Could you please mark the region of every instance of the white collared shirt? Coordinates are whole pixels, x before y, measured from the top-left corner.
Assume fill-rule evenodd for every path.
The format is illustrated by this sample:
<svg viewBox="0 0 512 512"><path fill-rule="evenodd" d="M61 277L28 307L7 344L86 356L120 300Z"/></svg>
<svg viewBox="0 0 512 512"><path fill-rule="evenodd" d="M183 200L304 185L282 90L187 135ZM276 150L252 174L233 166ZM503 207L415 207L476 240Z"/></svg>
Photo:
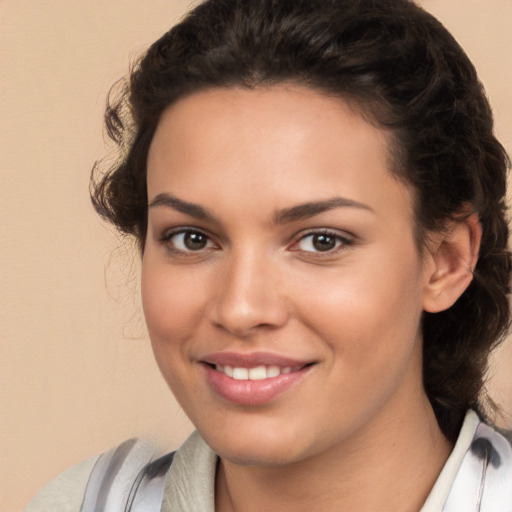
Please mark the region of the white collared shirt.
<svg viewBox="0 0 512 512"><path fill-rule="evenodd" d="M504 441L500 452L506 459L503 474L505 479L510 479L510 507L506 503L500 511L512 512L512 449L508 443L492 429L481 422L475 412L468 411L454 448L443 468L424 505L419 512L471 512L480 510L474 506L476 500L473 494L478 492L477 486L471 484L471 489L467 488L466 482L474 482L474 475L464 474L472 471L472 465L480 459L472 453L471 447L477 437L485 440L491 436L494 443ZM214 491L217 456L204 441L197 431L194 431L176 453L175 457L167 476L161 512L214 512ZM42 490L27 507L24 512L79 512L89 476L98 458L94 457L75 466L63 473ZM481 512L494 512L494 505L488 500L491 506L485 505ZM508 483L500 482L500 490L508 494ZM466 500L468 504L461 504L461 500Z"/></svg>

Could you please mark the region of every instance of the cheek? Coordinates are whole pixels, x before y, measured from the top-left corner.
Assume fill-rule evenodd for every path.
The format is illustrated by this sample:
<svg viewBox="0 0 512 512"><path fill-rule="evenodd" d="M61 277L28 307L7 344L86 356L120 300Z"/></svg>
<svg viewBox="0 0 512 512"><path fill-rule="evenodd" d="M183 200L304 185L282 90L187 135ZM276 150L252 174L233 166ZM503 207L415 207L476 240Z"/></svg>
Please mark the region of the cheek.
<svg viewBox="0 0 512 512"><path fill-rule="evenodd" d="M146 254L142 264L141 285L142 302L147 326L155 359L165 380L180 404L185 407L190 399L189 394L197 391L194 387L195 380L191 378L188 352L190 345L189 341L200 316L200 299L197 286L193 287L190 281L190 274L181 272L173 272L170 266L162 262L154 261L151 254Z"/></svg>
<svg viewBox="0 0 512 512"><path fill-rule="evenodd" d="M325 360L329 370L324 375L322 405L341 421L345 421L351 410L355 422L367 417L384 403L400 389L404 381L411 383L410 376L414 380L414 390L421 376L421 352L418 333L420 327L421 307L417 273L392 272L392 266L385 272L370 272L366 265L366 272L356 271L355 267L335 281L326 281L318 288L319 293L309 293L301 308L303 321L328 347L331 356ZM317 396L311 399L310 406L313 410L318 400ZM332 403L338 404L334 409Z"/></svg>
<svg viewBox="0 0 512 512"><path fill-rule="evenodd" d="M142 264L141 287L142 301L146 323L155 359L165 380L179 402L183 405L186 400L187 387L182 383L191 381L188 373L191 369L187 366L189 343L195 325L198 325L200 308L198 304L197 287L192 286L189 280L185 278L186 274L173 272L169 265L158 263L153 264L149 256Z"/></svg>
<svg viewBox="0 0 512 512"><path fill-rule="evenodd" d="M300 294L304 298L301 306L302 316L312 329L320 333L330 346L332 352L341 353L342 357L334 359L340 364L346 364L353 369L382 365L395 358L404 358L409 354L417 339L422 309L421 267L415 250L399 254L377 250L375 256L370 254L362 260L351 262L335 276L327 275L319 277L313 290Z"/></svg>
<svg viewBox="0 0 512 512"><path fill-rule="evenodd" d="M203 295L199 292L202 288L194 285L201 277L195 276L193 270L185 272L174 270L170 265L156 261L152 254L146 254L142 263L141 285L142 301L146 322L153 344L167 343L172 346L187 337L187 333L201 316Z"/></svg>

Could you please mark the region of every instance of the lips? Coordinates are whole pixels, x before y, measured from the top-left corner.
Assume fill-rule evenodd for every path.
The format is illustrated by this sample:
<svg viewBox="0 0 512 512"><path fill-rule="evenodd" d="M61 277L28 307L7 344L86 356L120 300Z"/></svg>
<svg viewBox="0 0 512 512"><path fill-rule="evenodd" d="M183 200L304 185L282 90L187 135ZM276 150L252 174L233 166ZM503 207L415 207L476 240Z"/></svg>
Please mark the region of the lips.
<svg viewBox="0 0 512 512"><path fill-rule="evenodd" d="M207 382L212 391L226 401L236 405L256 406L270 402L300 383L313 366L314 362L296 360L269 353L243 354L228 352L224 352L210 355L202 360Z"/></svg>

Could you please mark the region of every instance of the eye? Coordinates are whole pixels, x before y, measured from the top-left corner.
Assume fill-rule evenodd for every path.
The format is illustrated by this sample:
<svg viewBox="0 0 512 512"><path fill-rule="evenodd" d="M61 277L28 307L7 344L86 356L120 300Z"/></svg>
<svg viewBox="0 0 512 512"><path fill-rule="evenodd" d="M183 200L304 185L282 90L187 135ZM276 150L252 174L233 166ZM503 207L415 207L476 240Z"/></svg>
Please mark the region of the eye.
<svg viewBox="0 0 512 512"><path fill-rule="evenodd" d="M162 239L162 241L170 245L172 249L183 252L195 252L214 247L216 246L207 235L199 231L189 230L183 230L179 231L176 231L166 235Z"/></svg>
<svg viewBox="0 0 512 512"><path fill-rule="evenodd" d="M313 233L310 233L302 237L296 244L295 250L301 250L299 251L322 253L332 252L344 245L349 245L350 241L335 233L329 232L317 232Z"/></svg>

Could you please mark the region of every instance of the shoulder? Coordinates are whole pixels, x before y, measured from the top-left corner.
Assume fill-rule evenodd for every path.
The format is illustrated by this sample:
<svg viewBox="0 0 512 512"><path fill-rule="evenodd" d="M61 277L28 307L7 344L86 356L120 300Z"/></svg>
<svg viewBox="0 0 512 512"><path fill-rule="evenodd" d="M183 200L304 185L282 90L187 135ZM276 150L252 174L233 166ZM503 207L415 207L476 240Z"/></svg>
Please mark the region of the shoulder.
<svg viewBox="0 0 512 512"><path fill-rule="evenodd" d="M44 487L33 499L24 510L24 512L78 512L81 506L84 494L91 472L99 457L99 455L88 459L68 469L61 474Z"/></svg>
<svg viewBox="0 0 512 512"><path fill-rule="evenodd" d="M102 454L87 460L67 470L43 488L27 507L24 512L78 512L84 510L125 510L125 506L136 502L140 490L148 486L156 488L156 497L152 501L161 503L161 496L158 496L158 488L163 493L166 471L172 460L169 456L153 461L153 457L156 451L154 445L148 441L137 439L131 439ZM161 510L155 506L149 510Z"/></svg>
<svg viewBox="0 0 512 512"><path fill-rule="evenodd" d="M510 512L512 508L512 447L509 440L503 433L481 421L479 421L469 448L465 455L456 477L448 500L443 510L447 512L470 509L469 507L478 504L478 510L497 512Z"/></svg>
<svg viewBox="0 0 512 512"><path fill-rule="evenodd" d="M512 448L510 443L503 434L493 427L483 422L475 411L468 410L454 448L423 507L420 512L459 512L468 510L479 510L483 512L512 512Z"/></svg>
<svg viewBox="0 0 512 512"><path fill-rule="evenodd" d="M43 488L25 509L24 512L81 512L87 510L106 510L113 511L130 510L140 512L151 512L165 510L195 510L214 511L214 477L217 457L195 431L176 453L172 452L154 460L155 448L151 442L138 439L131 439L100 455L87 460L67 470Z"/></svg>

